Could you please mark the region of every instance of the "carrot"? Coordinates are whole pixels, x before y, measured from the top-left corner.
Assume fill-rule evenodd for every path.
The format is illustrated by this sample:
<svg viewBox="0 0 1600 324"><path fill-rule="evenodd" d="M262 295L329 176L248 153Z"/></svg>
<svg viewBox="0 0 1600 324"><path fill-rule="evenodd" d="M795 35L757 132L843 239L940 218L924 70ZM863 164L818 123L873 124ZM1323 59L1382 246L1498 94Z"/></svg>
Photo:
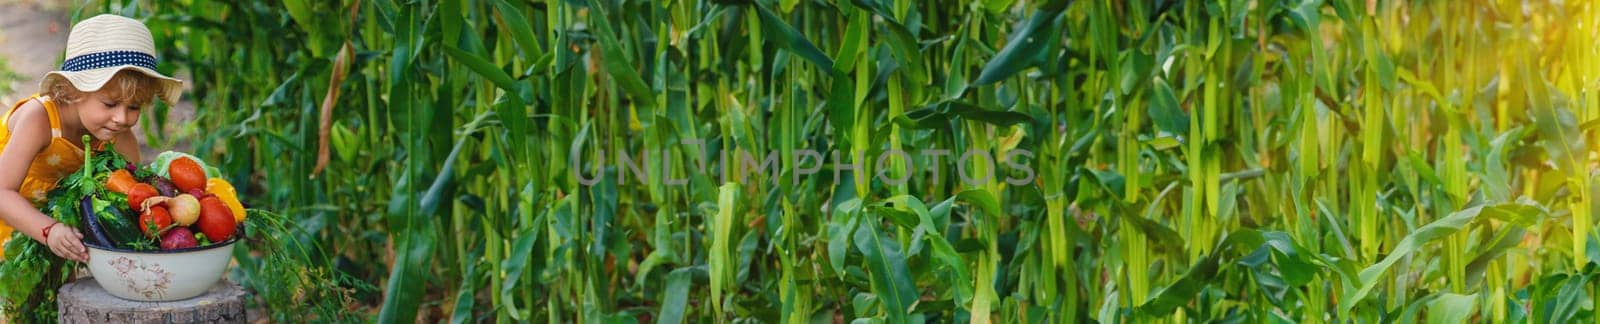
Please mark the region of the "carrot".
<svg viewBox="0 0 1600 324"><path fill-rule="evenodd" d="M138 182L129 172L123 169L120 169L113 171L107 179L105 184L106 188L114 192L125 194Z"/></svg>

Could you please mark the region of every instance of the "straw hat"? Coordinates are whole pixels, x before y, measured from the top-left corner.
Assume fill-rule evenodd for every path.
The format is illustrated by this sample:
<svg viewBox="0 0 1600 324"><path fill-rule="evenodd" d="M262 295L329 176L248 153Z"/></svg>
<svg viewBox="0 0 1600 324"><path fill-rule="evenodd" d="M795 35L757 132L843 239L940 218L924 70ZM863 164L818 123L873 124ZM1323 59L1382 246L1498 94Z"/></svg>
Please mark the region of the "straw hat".
<svg viewBox="0 0 1600 324"><path fill-rule="evenodd" d="M71 28L65 52L65 59L60 70L47 73L41 83L41 89L49 89L58 82L68 82L81 92L97 92L117 73L124 70L136 71L157 79L156 95L169 104L175 103L182 90L180 80L166 76L156 71L156 53L151 32L144 24L136 20L116 15L102 14L79 22Z"/></svg>

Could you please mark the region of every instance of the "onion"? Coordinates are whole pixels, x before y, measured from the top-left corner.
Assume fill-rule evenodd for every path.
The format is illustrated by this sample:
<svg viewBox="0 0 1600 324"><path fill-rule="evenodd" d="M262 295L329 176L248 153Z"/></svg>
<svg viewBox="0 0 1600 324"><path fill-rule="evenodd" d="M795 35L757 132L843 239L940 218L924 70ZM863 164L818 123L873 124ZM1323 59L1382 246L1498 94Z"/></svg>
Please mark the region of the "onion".
<svg viewBox="0 0 1600 324"><path fill-rule="evenodd" d="M145 204L145 208L157 203L165 203L174 223L180 226L188 226L194 223L199 218L200 206L198 201L194 196L187 194L181 194L173 198L157 197L148 199Z"/></svg>

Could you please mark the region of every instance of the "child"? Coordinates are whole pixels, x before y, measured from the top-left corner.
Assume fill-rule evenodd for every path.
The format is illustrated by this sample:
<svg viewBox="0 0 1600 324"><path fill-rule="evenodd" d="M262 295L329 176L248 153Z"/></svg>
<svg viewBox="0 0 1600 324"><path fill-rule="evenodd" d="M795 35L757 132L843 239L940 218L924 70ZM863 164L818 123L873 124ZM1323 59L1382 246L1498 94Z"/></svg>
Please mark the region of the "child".
<svg viewBox="0 0 1600 324"><path fill-rule="evenodd" d="M14 105L0 117L0 221L0 244L10 237L13 230L20 230L27 236L48 246L53 253L66 259L87 262L88 254L79 231L55 220L38 209L45 199L45 194L69 173L78 171L84 160L81 138L87 134L93 138L91 146L103 151L108 145L134 163L140 161L139 144L132 133L141 109L150 105L156 96L172 104L181 92L181 81L155 72L155 49L150 31L139 21L115 15L101 15L78 22L69 33L62 70L47 73L41 84L41 93Z"/></svg>

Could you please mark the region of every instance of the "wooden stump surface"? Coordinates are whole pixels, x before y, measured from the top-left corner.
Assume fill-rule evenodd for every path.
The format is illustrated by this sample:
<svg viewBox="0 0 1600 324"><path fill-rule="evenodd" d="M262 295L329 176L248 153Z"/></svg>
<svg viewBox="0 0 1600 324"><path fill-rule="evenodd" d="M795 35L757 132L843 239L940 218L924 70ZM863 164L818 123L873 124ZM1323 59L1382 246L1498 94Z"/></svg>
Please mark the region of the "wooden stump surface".
<svg viewBox="0 0 1600 324"><path fill-rule="evenodd" d="M240 323L246 322L245 291L237 285L224 279L200 295L189 299L166 302L143 302L121 299L110 294L90 277L82 277L64 285L59 289L57 301L60 321L64 323Z"/></svg>

